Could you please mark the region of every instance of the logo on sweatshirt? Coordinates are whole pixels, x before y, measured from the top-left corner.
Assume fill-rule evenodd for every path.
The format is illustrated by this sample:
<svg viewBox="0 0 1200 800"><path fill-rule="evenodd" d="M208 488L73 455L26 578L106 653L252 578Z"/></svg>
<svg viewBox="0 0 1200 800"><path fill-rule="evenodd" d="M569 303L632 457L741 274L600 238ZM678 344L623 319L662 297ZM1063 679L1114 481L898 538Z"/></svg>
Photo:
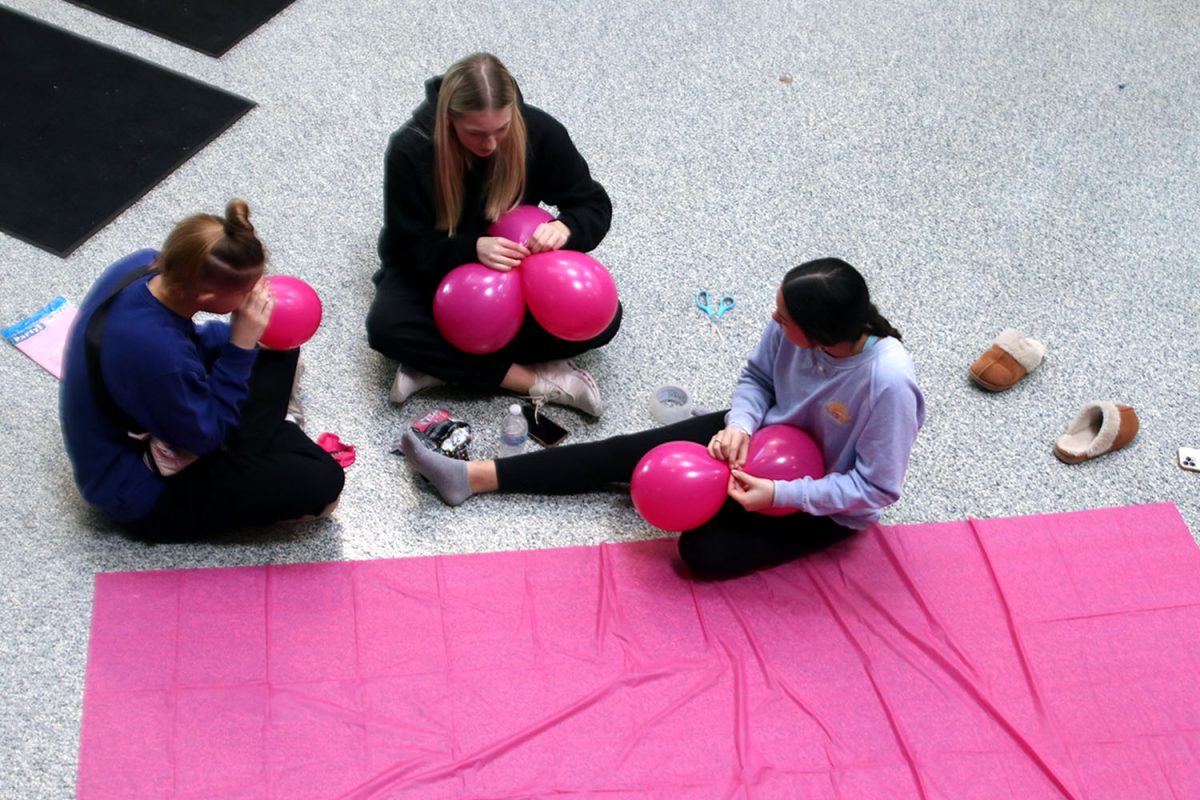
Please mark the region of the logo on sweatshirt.
<svg viewBox="0 0 1200 800"><path fill-rule="evenodd" d="M836 422L840 425L849 425L852 420L849 408L845 404L835 400L827 404L825 408L826 413Z"/></svg>

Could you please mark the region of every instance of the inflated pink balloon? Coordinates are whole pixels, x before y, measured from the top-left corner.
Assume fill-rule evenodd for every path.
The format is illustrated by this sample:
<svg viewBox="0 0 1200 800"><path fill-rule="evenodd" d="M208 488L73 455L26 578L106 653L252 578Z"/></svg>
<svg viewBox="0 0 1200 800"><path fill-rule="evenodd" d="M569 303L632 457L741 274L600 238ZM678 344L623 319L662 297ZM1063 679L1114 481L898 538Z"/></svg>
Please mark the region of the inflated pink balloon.
<svg viewBox="0 0 1200 800"><path fill-rule="evenodd" d="M825 476L825 468L821 449L809 435L799 428L784 423L763 427L751 437L744 471L752 476L776 480L792 480L808 476L819 478ZM758 512L768 515L779 516L795 513L800 509L790 508L770 508Z"/></svg>
<svg viewBox="0 0 1200 800"><path fill-rule="evenodd" d="M524 321L525 308L520 277L516 272L502 272L477 263L468 263L454 269L443 278L434 296L433 308L434 320L440 332L451 344L463 351L474 354L492 353L507 345L515 336Z"/></svg>
<svg viewBox="0 0 1200 800"><path fill-rule="evenodd" d="M540 224L553 221L555 217L541 207L533 205L521 205L502 215L487 228L488 235L501 237L525 246L535 230Z"/></svg>
<svg viewBox="0 0 1200 800"><path fill-rule="evenodd" d="M630 491L635 508L648 523L662 530L676 532L693 529L707 522L719 511L727 496L730 471L726 464L711 457L704 446L690 441L676 441L662 444L650 450L637 463L631 481Z"/></svg>
<svg viewBox="0 0 1200 800"><path fill-rule="evenodd" d="M533 254L524 259L520 268L525 299L533 316L544 329L556 337L571 341L583 341L599 335L611 324L618 310L617 290L612 276L602 264L587 254L566 250L558 250Z"/></svg>
<svg viewBox="0 0 1200 800"><path fill-rule="evenodd" d="M266 278L275 302L267 325L259 340L261 344L269 348L283 350L299 347L314 335L322 320L322 303L316 291L304 281L293 276L277 275Z"/></svg>

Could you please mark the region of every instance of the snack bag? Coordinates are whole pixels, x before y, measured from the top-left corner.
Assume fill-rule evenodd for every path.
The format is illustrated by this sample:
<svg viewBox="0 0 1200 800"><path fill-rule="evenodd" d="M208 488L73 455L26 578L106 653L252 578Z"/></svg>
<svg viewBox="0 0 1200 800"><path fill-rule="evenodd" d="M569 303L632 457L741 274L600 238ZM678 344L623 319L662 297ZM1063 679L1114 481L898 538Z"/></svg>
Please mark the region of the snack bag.
<svg viewBox="0 0 1200 800"><path fill-rule="evenodd" d="M461 460L469 460L468 445L471 439L471 429L467 422L454 418L447 409L437 409L412 423L411 428L443 454Z"/></svg>

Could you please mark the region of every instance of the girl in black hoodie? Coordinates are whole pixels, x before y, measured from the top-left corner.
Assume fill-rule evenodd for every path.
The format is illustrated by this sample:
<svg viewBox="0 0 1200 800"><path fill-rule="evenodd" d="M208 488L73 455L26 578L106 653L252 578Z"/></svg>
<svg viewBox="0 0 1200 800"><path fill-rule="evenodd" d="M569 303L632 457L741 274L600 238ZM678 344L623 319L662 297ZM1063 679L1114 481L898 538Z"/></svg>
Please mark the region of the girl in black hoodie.
<svg viewBox="0 0 1200 800"><path fill-rule="evenodd" d="M370 347L401 363L389 397L398 404L416 391L445 382L483 389L503 388L532 398L538 404L549 402L572 406L598 417L604 409L594 379L568 359L609 342L620 328L621 310L601 335L581 343L554 338L528 315L513 342L495 353L474 356L456 349L439 333L432 315L433 294L442 277L459 265L476 261L496 270L512 270L530 253L564 248L587 252L599 244L611 224L611 202L603 187L594 179L563 125L548 114L524 103L514 80L500 61L490 54L480 53L466 57L426 83L426 98L407 123L391 136L385 163L385 221L379 240L380 270L375 274L376 296L366 320ZM540 203L558 207L559 219L539 225L526 246L486 234L488 225L516 205Z"/></svg>

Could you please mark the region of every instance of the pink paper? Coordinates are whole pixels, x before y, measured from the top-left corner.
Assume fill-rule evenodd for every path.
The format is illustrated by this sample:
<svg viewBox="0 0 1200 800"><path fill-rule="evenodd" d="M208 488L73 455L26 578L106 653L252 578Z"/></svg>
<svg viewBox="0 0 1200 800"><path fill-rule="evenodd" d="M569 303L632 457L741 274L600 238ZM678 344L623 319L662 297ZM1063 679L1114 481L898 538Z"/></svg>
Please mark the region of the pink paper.
<svg viewBox="0 0 1200 800"><path fill-rule="evenodd" d="M699 584L679 574L673 539L542 551L355 562L97 575L78 784L80 798L713 798L1200 798L1200 553L1173 505L1163 504L1053 515L872 529L836 550L732 582Z"/></svg>
<svg viewBox="0 0 1200 800"><path fill-rule="evenodd" d="M56 378L61 378L63 355L70 327L78 313L78 308L63 297L58 297L46 306L23 320L0 331L1 335Z"/></svg>

